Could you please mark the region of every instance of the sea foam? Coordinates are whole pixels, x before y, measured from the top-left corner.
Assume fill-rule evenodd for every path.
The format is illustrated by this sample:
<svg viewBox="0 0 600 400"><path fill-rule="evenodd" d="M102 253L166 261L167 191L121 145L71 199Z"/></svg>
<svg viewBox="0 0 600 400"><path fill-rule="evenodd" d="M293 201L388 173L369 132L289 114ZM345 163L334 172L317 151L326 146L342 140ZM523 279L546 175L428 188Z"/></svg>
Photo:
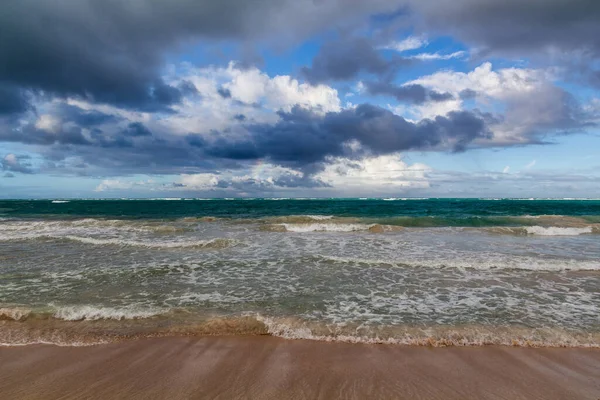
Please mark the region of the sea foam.
<svg viewBox="0 0 600 400"><path fill-rule="evenodd" d="M533 226L523 228L531 235L546 236L575 236L584 234L588 234L593 232L592 226L582 227L551 227Z"/></svg>

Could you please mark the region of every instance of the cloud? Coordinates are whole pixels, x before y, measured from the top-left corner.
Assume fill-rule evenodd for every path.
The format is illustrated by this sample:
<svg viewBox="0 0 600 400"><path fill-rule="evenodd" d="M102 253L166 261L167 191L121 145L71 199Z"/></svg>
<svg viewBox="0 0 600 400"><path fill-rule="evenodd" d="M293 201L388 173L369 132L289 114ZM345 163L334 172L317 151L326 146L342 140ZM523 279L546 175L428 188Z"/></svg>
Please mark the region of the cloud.
<svg viewBox="0 0 600 400"><path fill-rule="evenodd" d="M364 86L369 93L373 95L386 95L394 97L398 101L419 104L429 101L445 101L454 99L453 95L447 92L441 93L434 90L429 90L423 86L418 84L411 84L398 86L390 82L382 81L378 82L364 82Z"/></svg>
<svg viewBox="0 0 600 400"><path fill-rule="evenodd" d="M368 39L362 38L350 38L327 43L320 47L318 54L313 58L311 67L304 67L302 70L303 75L311 82L340 81L345 81L353 79L361 73L367 73L379 76L392 76L400 66L408 64L410 62L404 58L396 56L387 59L383 57L372 42Z"/></svg>
<svg viewBox="0 0 600 400"><path fill-rule="evenodd" d="M429 89L453 94L457 100L451 100L437 104L427 104L418 109L424 116L431 116L432 112L462 109L462 99L475 99L478 106L493 110L500 105L504 108L503 113L497 116L497 121L490 127L494 132L494 140L497 144L542 143L547 135L560 133L579 132L592 124L596 117L584 109L571 94L553 83L554 77L547 70L519 68L508 68L493 70L491 63L487 62L469 72L442 71L410 81L406 85L421 85Z"/></svg>
<svg viewBox="0 0 600 400"><path fill-rule="evenodd" d="M284 165L300 166L323 162L329 157L356 155L362 152L378 155L407 150L463 150L472 140L489 136L483 117L469 112L457 112L416 123L411 122L382 108L368 104L361 104L354 108L320 115L295 106L289 113L279 112L280 120L273 124L255 124L246 126L249 136L241 140L230 140L223 138L211 141L202 141L196 144L207 153L215 157L241 160L266 159L273 163Z"/></svg>
<svg viewBox="0 0 600 400"><path fill-rule="evenodd" d="M240 70L231 65L225 68L192 69L181 78L194 85L203 97L197 100L188 99L177 108L177 114L157 117L151 114L123 112L110 106L102 106L101 111L86 103L53 101L43 106L47 113L7 129L0 130L0 140L39 145L38 151L47 161L39 170L90 175L110 175L148 173L160 174L209 172L224 169L244 169L248 162L263 159L277 165L299 169L310 175L321 169L329 157L362 157L367 154L381 155L404 150L462 151L473 141L490 135L484 115L470 112L457 112L414 123L376 106L365 104L341 110L336 90L326 86L301 83L287 76L270 77L254 68ZM218 92L220 88L227 88L232 95L224 99ZM315 184L286 177L288 184ZM427 91L426 100L438 94L434 91ZM360 147L351 147L350 143L357 143ZM260 106L248 106L253 102Z"/></svg>
<svg viewBox="0 0 600 400"><path fill-rule="evenodd" d="M600 44L596 39L600 34L600 27L597 22L600 18L600 4L594 0L534 0L525 2L518 0L497 1L493 0L464 0L448 1L426 0L409 0L413 15L418 18L418 26L430 33L434 32L452 35L474 46L502 55L524 55L529 56L533 53L547 52L556 49L567 52L578 49L599 54Z"/></svg>
<svg viewBox="0 0 600 400"><path fill-rule="evenodd" d="M16 172L20 173L29 174L33 173L30 163L26 162L29 158L28 156L18 156L12 153L9 153L1 160L2 170L6 171L5 177L11 177L15 175L10 172Z"/></svg>
<svg viewBox="0 0 600 400"><path fill-rule="evenodd" d="M525 166L525 169L530 169L536 165L536 160L533 160Z"/></svg>
<svg viewBox="0 0 600 400"><path fill-rule="evenodd" d="M275 42L294 42L327 28L355 26L370 12L391 11L395 6L384 0L376 0L367 4L357 0L335 0L324 2L298 2L290 0L261 0L250 2L239 0L208 1L177 0L169 1L62 0L47 2L24 0L1 5L0 20L3 39L0 43L0 82L11 85L0 90L0 111L21 112L25 106L23 102L6 101L7 96L13 99L20 98L25 91L63 98L74 97L91 102L111 104L126 108L150 111L166 111L189 95L185 87L174 85L163 79L161 74L166 53L171 54L200 41L215 43L230 40L241 45L252 41Z"/></svg>
<svg viewBox="0 0 600 400"><path fill-rule="evenodd" d="M248 136L244 125L275 123L279 118L277 111L290 112L295 106L319 115L341 110L337 90L325 85L310 85L284 75L271 77L253 67L241 69L232 63L228 67L186 68L173 84L180 86L180 82L186 82L197 92L202 90L202 96L191 97L175 107L177 114L157 114L124 110L114 106L93 104L79 100L54 100L39 104L44 114L32 114L0 130L0 140L41 146L36 150L49 161L41 171L87 174L172 173L185 171L212 170L222 167L233 167L238 161L219 160L216 149L199 148L198 143L209 142L219 143L234 140L241 151L249 151L243 147L243 138ZM87 167L74 169L70 162L64 160L78 158L76 164ZM218 93L225 87L231 95L225 98Z"/></svg>
<svg viewBox="0 0 600 400"><path fill-rule="evenodd" d="M390 154L373 157L366 157L358 160L354 160L338 157L330 160L322 171L315 175L315 179L325 182L335 188L341 188L354 191L369 191L396 188L417 188L424 189L430 186L427 175L432 170L429 166L419 163L409 165L402 160L400 154Z"/></svg>
<svg viewBox="0 0 600 400"><path fill-rule="evenodd" d="M532 0L528 1L514 0L499 1L493 0L465 0L449 1L427 0L406 0L412 12L410 21L415 25L417 32L450 36L459 40L476 50L472 53L475 58L492 57L523 58L542 65L559 64L566 68L565 75L584 84L600 87L600 73L597 62L600 57L600 43L597 39L600 35L600 3L594 0Z"/></svg>
<svg viewBox="0 0 600 400"><path fill-rule="evenodd" d="M232 190L237 192L254 193L260 193L266 190L271 190L295 188L314 188L327 187L328 185L320 180L296 170L267 163L261 163L249 168L244 171L236 171L232 170L220 171L218 175L213 173L185 174L181 175L178 181L172 185L176 190L195 191L199 191Z"/></svg>
<svg viewBox="0 0 600 400"><path fill-rule="evenodd" d="M404 191L415 189L424 189L429 187L428 176L432 168L420 163L409 165L402 160L399 154L367 157L354 160L340 157L331 158L324 169L313 175L307 175L300 171L264 162L258 163L243 171L235 170L224 170L214 173L182 174L172 182L158 182L151 180L125 179L105 179L95 188L97 192L168 192L185 194L192 193L202 193L209 196L218 196L227 193L234 195L245 194L264 195L265 193L286 191L294 189L339 190L357 193L367 191L371 193L385 192L391 189Z"/></svg>
<svg viewBox="0 0 600 400"><path fill-rule="evenodd" d="M464 51L457 51L452 53L446 54L440 54L439 52L433 53L422 53L410 56L410 58L418 59L422 61L441 60L447 60L455 58L463 58L468 54Z"/></svg>
<svg viewBox="0 0 600 400"><path fill-rule="evenodd" d="M141 123L139 122L133 122L128 124L127 128L122 132L126 136L131 136L135 137L142 136L151 136L152 132Z"/></svg>
<svg viewBox="0 0 600 400"><path fill-rule="evenodd" d="M24 90L14 85L0 83L0 117L4 115L19 114L31 109L33 107L30 103L30 95Z"/></svg>
<svg viewBox="0 0 600 400"><path fill-rule="evenodd" d="M340 102L336 90L326 85L320 84L313 85L306 83L301 83L288 75L278 75L272 78L256 68L242 69L236 68L235 64L230 64L227 69L222 69L214 71L217 75L225 76L229 81L223 84L223 88L228 91L231 98L246 104L262 104L272 110L277 110L281 109L288 110L293 106L298 105L308 108L320 108L323 112L340 110ZM199 69L198 73L204 73Z"/></svg>
<svg viewBox="0 0 600 400"><path fill-rule="evenodd" d="M417 49L424 47L428 45L428 41L424 37L416 36L410 36L400 41L394 41L384 46L379 47L383 49L394 50L400 52L402 52Z"/></svg>

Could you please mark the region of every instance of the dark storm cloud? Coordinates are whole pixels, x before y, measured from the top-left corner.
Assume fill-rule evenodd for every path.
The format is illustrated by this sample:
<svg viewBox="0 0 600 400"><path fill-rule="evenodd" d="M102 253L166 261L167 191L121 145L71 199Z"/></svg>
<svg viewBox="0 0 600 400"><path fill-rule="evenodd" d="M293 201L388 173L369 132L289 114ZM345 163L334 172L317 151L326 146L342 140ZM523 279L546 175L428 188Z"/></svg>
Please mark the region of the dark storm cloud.
<svg viewBox="0 0 600 400"><path fill-rule="evenodd" d="M91 127L104 124L117 122L120 118L114 115L108 114L95 110L85 110L79 107L63 103L62 103L57 106L55 113L61 120L68 122L72 122L82 127Z"/></svg>
<svg viewBox="0 0 600 400"><path fill-rule="evenodd" d="M173 174L202 172L216 170L219 164L207 159L201 150L178 138L163 139L152 136L144 136L133 138L129 138L115 134L108 134L99 131L93 139L93 145L83 146L57 144L47 147L40 153L51 163L46 169L54 173L60 173L71 174L74 168L68 161L73 158L78 159L80 163L87 166L84 171L86 175L93 175L112 176L144 173L155 174Z"/></svg>
<svg viewBox="0 0 600 400"><path fill-rule="evenodd" d="M353 109L349 109L334 113L328 113L322 116L297 107L288 113L280 112L280 121L274 124L256 124L246 126L251 136L241 141L222 138L211 142L205 141L198 143L207 153L215 157L242 160L260 159L265 158L275 163L298 167L324 162L328 156L354 156L346 143L357 141L362 145L363 151L376 155L408 150L427 150L441 147L456 151L463 150L467 144L478 138L486 138L491 136L482 117L472 112L451 112L446 116L414 123L377 106L363 104Z"/></svg>
<svg viewBox="0 0 600 400"><path fill-rule="evenodd" d="M600 1L594 0L463 0L449 1L427 0L408 0L413 18L407 20L416 24L418 29L427 34L450 35L477 49L473 57L499 56L525 58L537 63L557 63L565 67L565 78L600 87L600 68L596 67L600 56Z"/></svg>
<svg viewBox="0 0 600 400"><path fill-rule="evenodd" d="M600 2L593 0L506 0L502 1L492 0L457 0L453 1L417 0L411 2L413 15L424 24L423 29L432 32L455 35L459 39L490 51L529 56L553 48L569 52L578 49L600 55L600 23Z"/></svg>
<svg viewBox="0 0 600 400"><path fill-rule="evenodd" d="M176 173L239 168L254 160L265 159L275 164L301 169L308 177L318 172L330 157L341 156L353 158L368 155L378 155L407 150L440 150L461 151L475 139L489 137L485 116L471 112L452 112L446 116L414 123L377 106L363 104L353 108L321 115L296 106L289 112L280 112L278 122L270 124L243 124L237 127L244 133L230 131L216 132L204 135L175 136L152 132L143 124L132 122L123 128L121 122L89 128L83 128L71 122L57 126L50 132L30 124L18 129L0 130L0 140L42 145L40 154L57 165L64 160L78 158L80 164L90 165L85 171L99 171L103 174L156 173ZM361 143L358 149L348 145L353 142ZM293 177L289 177L287 186L292 186Z"/></svg>
<svg viewBox="0 0 600 400"><path fill-rule="evenodd" d="M301 71L308 81L315 83L329 81L337 81L350 80L354 78L359 74L363 72L379 76L386 77L392 76L399 66L410 63L410 61L401 57L394 55L389 59L384 58L371 41L364 38L351 38L327 43L321 47L318 53L314 58L310 67L304 67Z"/></svg>
<svg viewBox="0 0 600 400"><path fill-rule="evenodd" d="M365 82L365 86L370 95L384 95L393 97L400 102L407 102L416 104L420 104L429 101L444 101L454 99L453 95L449 93L442 93L432 90L430 90L418 84L414 84L401 86L396 85L390 82L382 81L377 82Z"/></svg>
<svg viewBox="0 0 600 400"><path fill-rule="evenodd" d="M45 145L62 144L85 145L92 144L82 135L82 129L78 126L64 126L59 130L52 132L42 129L37 128L34 124L29 124L22 127L6 129L0 129L0 141L26 143L24 144Z"/></svg>
<svg viewBox="0 0 600 400"><path fill-rule="evenodd" d="M13 85L4 84L0 83L0 116L22 113L32 108L29 101L29 97L24 90Z"/></svg>
<svg viewBox="0 0 600 400"><path fill-rule="evenodd" d="M134 123L129 123L127 128L123 132L124 135L129 136L151 136L152 132L140 122L132 122Z"/></svg>
<svg viewBox="0 0 600 400"><path fill-rule="evenodd" d="M183 96L196 93L191 84L177 87L168 84L160 76L165 54L178 51L183 46L202 40L298 40L323 29L355 23L370 12L389 11L390 7L386 0L378 0L368 5L358 0L331 0L326 2L281 0L220 0L133 0L129 1L113 0L6 0L0 4L0 82L47 95L63 97L76 96L90 101L149 111L169 110L169 106L180 102ZM23 108L22 102L2 100L8 93L0 93L0 110L16 112ZM13 100L18 92L10 93Z"/></svg>

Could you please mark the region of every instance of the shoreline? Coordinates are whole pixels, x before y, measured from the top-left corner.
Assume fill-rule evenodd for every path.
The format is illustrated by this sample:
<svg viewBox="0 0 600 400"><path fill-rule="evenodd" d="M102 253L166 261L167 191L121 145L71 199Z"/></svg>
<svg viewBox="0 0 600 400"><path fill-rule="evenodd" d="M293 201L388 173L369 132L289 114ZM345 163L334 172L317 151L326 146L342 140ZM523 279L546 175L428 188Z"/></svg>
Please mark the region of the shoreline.
<svg viewBox="0 0 600 400"><path fill-rule="evenodd" d="M64 347L42 344L22 346L0 347L0 392L5 399L125 399L241 398L274 399L398 398L413 399L596 399L600 398L600 350L592 348L532 348L497 346L451 347L436 348L380 344L371 345L284 339L268 336L171 337L142 339L82 347Z"/></svg>

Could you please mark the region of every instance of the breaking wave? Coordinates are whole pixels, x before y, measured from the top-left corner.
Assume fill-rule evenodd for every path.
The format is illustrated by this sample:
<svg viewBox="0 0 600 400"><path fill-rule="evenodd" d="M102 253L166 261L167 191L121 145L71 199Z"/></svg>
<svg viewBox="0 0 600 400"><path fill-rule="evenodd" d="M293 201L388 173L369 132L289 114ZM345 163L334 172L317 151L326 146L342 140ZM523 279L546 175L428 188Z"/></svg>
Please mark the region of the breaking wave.
<svg viewBox="0 0 600 400"><path fill-rule="evenodd" d="M533 271L593 271L600 270L600 261L565 259L542 259L533 257L519 256L504 257L497 259L492 259L483 257L476 259L428 259L424 258L420 259L416 259L400 258L396 260L382 259L373 259L353 257L341 257L325 255L318 255L319 258L334 263L375 265L379 266L383 265L409 267L418 268L427 268L442 269L447 268L483 270L504 269L524 270Z"/></svg>
<svg viewBox="0 0 600 400"><path fill-rule="evenodd" d="M540 226L536 225L532 226L505 227L480 228L488 232L498 234L505 234L521 236L576 236L590 234L600 234L600 226L596 224L592 225L582 226L577 227L569 226ZM478 229L476 228L467 228L470 229Z"/></svg>
<svg viewBox="0 0 600 400"><path fill-rule="evenodd" d="M531 347L600 347L600 333L583 333L561 329L547 328L532 329L516 326L473 325L463 326L446 326L442 325L420 326L399 325L377 326L350 324L335 324L292 317L272 317L253 313L237 316L185 320L167 319L168 314L160 314L153 310L139 311L105 308L64 308L65 315L48 319L18 320L0 320L0 345L13 346L44 343L65 346L85 346L138 338L174 336L209 336L268 335L291 340L314 340L318 341L439 347L497 345Z"/></svg>
<svg viewBox="0 0 600 400"><path fill-rule="evenodd" d="M278 226L282 231L291 232L344 232L367 231L374 225L358 224L340 224L318 223L298 224L285 223L274 226L276 230Z"/></svg>
<svg viewBox="0 0 600 400"><path fill-rule="evenodd" d="M0 236L0 241L4 241L11 240L15 241L24 240L64 240L77 242L90 245L101 246L138 247L162 249L176 248L223 249L234 245L238 242L234 239L216 238L201 240L158 241L152 238L145 240L130 240L119 238L111 238L105 239L81 236L69 235L53 235L44 233L42 234L28 234L16 236Z"/></svg>
<svg viewBox="0 0 600 400"><path fill-rule="evenodd" d="M399 226L372 224L339 223L338 223L283 223L279 224L273 224L260 227L263 230L278 232L295 232L299 233L306 232L360 232L362 231L374 233L380 233L398 231L402 230L403 228Z"/></svg>
<svg viewBox="0 0 600 400"><path fill-rule="evenodd" d="M165 313L165 310L153 309L146 309L131 307L124 308L104 307L97 307L85 305L83 306L59 307L53 315L54 318L69 321L83 321L112 320L141 319L153 317Z"/></svg>
<svg viewBox="0 0 600 400"><path fill-rule="evenodd" d="M28 320L43 320L54 319L66 321L78 321L119 320L128 320L149 318L167 313L169 310L150 308L145 308L132 306L128 307L108 307L84 305L78 306L69 306L50 308L44 311L35 311L31 309L20 307L10 307L0 308L0 320L22 322Z"/></svg>
<svg viewBox="0 0 600 400"><path fill-rule="evenodd" d="M528 234L532 235L549 236L574 236L584 234L588 234L593 232L592 226L578 228L570 227L550 227L532 226L524 228Z"/></svg>
<svg viewBox="0 0 600 400"><path fill-rule="evenodd" d="M69 236L60 237L60 238L92 245L112 245L126 247L168 248L205 248L220 249L230 247L236 243L234 239L217 238L202 240L174 241L155 241L151 240L145 241L138 241L126 240L117 238L113 239L100 239L87 237Z"/></svg>
<svg viewBox="0 0 600 400"><path fill-rule="evenodd" d="M380 327L324 324L304 321L292 318L272 318L258 315L257 319L265 324L270 335L289 339L315 340L319 341L376 344L387 344L434 347L499 345L508 346L531 347L589 347L596 348L600 347L600 333L592 334L582 334L570 332L560 329L530 329L521 327L473 326L456 327L442 326L413 327L407 326L378 326Z"/></svg>

